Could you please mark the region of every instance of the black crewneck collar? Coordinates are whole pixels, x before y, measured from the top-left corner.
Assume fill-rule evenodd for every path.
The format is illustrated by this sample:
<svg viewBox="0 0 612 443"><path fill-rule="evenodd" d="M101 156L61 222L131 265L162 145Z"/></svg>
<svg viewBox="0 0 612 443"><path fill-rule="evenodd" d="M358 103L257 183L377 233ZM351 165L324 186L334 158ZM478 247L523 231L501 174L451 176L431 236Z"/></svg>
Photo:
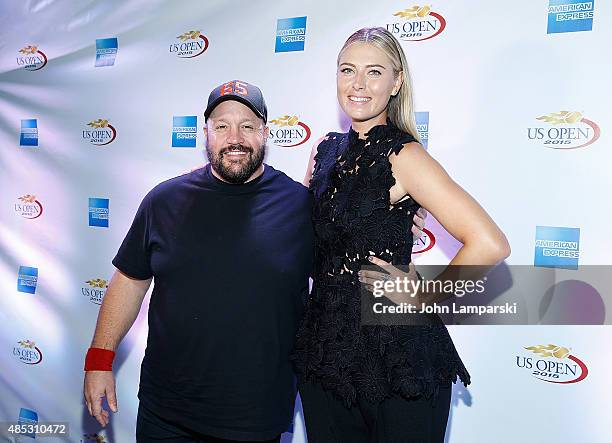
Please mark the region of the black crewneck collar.
<svg viewBox="0 0 612 443"><path fill-rule="evenodd" d="M272 168L264 163L264 171L257 177L243 184L234 184L226 182L220 179L213 174L211 165L209 162L204 168L204 177L213 187L223 192L233 194L241 194L250 193L258 189L263 182L269 177L272 172Z"/></svg>

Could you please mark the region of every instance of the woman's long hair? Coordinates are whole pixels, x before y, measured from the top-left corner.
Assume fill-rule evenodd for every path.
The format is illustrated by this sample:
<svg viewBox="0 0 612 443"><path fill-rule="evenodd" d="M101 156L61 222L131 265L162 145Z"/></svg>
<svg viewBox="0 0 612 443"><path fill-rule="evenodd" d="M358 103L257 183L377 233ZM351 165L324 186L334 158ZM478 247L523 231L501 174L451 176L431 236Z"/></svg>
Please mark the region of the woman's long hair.
<svg viewBox="0 0 612 443"><path fill-rule="evenodd" d="M391 96L387 106L387 113L389 118L393 124L403 131L408 133L416 139L420 141L420 137L416 128L416 123L413 104L412 82L405 55L401 46L394 36L388 31L381 27L376 27L372 28L362 28L355 32L347 39L339 53L337 64L342 53L351 43L360 42L371 44L382 50L388 57L391 61L396 77L401 71L403 74L403 82L398 93L394 96Z"/></svg>

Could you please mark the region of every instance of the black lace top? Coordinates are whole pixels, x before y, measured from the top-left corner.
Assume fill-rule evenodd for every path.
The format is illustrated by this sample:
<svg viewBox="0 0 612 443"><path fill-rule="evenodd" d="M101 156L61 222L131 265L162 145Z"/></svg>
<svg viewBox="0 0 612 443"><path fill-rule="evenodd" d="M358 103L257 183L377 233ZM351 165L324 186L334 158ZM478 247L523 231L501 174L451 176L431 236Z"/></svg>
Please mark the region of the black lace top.
<svg viewBox="0 0 612 443"><path fill-rule="evenodd" d="M310 189L314 194L315 264L313 277L314 283L292 357L299 382L320 383L325 389L333 391L348 407L360 396L371 402L378 402L391 395L436 397L440 384L452 382L459 376L466 386L470 383L470 377L459 357L446 328L441 322L424 326L360 326L360 285L357 274L361 266L369 264L366 256L373 255L393 264L406 266L411 260L413 215L420 205L409 196L391 205L389 189L395 184L389 159L391 153L399 153L404 144L416 140L410 135L403 132L387 120L387 125L376 126L369 131L365 140L358 138L358 134L351 129L348 134L331 133L319 144Z"/></svg>

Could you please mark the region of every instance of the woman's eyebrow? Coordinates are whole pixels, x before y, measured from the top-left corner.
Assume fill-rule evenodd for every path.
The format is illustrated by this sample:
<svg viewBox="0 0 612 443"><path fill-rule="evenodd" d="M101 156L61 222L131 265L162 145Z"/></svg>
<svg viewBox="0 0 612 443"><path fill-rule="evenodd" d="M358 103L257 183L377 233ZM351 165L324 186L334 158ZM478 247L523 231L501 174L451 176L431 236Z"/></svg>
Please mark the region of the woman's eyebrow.
<svg viewBox="0 0 612 443"><path fill-rule="evenodd" d="M365 66L366 68L375 67L379 67L383 69L387 69L382 65L378 64L369 64ZM340 64L340 66L345 65L352 66L350 67L355 67L356 65L346 62L344 62Z"/></svg>

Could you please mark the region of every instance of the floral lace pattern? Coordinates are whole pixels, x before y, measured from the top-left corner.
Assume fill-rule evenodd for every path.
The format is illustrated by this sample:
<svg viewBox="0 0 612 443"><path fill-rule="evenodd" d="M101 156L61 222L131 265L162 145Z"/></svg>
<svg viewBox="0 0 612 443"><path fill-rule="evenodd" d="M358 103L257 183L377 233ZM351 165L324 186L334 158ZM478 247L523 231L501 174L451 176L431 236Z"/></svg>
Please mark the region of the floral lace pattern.
<svg viewBox="0 0 612 443"><path fill-rule="evenodd" d="M399 130L388 120L386 125L374 126L363 140L351 129L348 134L330 133L318 147L310 189L314 194L313 222L315 231L315 252L314 287L306 308L306 313L298 334L292 358L300 382L319 383L349 406L360 396L371 402L378 402L392 395L436 397L440 384L455 382L458 375L467 387L471 378L459 357L446 328L441 322L424 326L361 326L360 285L357 274L362 265L368 265L367 255L374 255L395 265L406 265L411 261L413 215L420 205L408 195L395 204L390 203L390 189L395 183L389 158L392 153L399 153L404 144L415 140L412 136Z"/></svg>

